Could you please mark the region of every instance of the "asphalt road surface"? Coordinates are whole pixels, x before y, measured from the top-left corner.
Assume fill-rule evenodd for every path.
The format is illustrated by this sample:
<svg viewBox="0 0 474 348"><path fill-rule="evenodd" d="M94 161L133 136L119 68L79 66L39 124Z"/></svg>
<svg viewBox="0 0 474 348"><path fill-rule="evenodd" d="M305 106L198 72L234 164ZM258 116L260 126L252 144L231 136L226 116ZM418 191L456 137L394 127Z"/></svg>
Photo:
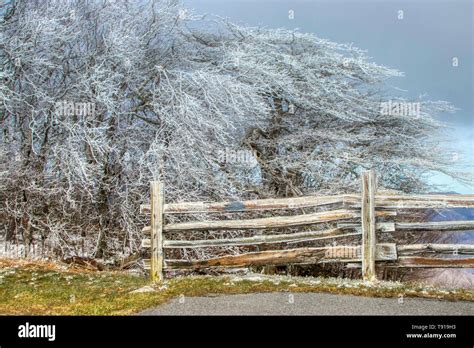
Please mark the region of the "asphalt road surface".
<svg viewBox="0 0 474 348"><path fill-rule="evenodd" d="M180 297L156 308L146 310L140 315L474 315L474 302L462 301L455 302L413 298L375 298L358 296L315 293L260 293L240 295L207 296L203 297Z"/></svg>

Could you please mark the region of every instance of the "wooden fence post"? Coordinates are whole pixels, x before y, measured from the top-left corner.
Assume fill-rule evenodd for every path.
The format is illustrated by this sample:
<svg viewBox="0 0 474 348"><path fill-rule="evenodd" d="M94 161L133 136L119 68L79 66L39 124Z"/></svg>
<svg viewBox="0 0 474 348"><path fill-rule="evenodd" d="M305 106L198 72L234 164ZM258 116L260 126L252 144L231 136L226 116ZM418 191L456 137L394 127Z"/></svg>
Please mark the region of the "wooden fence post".
<svg viewBox="0 0 474 348"><path fill-rule="evenodd" d="M363 173L362 178L362 194L361 211L362 233L362 275L364 280L371 281L376 280L375 264L376 246L376 236L375 213L375 202L376 180L374 169Z"/></svg>
<svg viewBox="0 0 474 348"><path fill-rule="evenodd" d="M163 281L163 214L164 199L163 188L163 184L158 181L152 181L150 185L151 187L151 260L151 278L152 282Z"/></svg>

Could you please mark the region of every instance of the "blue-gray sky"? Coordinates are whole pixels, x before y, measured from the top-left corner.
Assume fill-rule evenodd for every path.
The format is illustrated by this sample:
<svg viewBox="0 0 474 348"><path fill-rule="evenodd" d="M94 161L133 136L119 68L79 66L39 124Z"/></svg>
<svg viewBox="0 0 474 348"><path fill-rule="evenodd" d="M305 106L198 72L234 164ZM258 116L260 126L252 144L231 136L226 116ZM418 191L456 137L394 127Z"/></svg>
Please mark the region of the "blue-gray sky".
<svg viewBox="0 0 474 348"><path fill-rule="evenodd" d="M406 77L390 79L389 83L406 91L401 94L407 98L416 98L421 95L425 95L432 100L447 100L460 110L454 115L447 115L441 118L454 126L451 132L454 150L465 153L458 156L466 168L474 162L474 139L473 62L474 53L473 32L473 0L399 0L395 1L357 0L184 0L184 4L195 13L220 15L240 24L273 28L298 29L303 32L311 32L321 37L337 42L348 42L368 51L368 55L377 63L392 67L404 72ZM446 185L445 189L463 193L474 193L474 188L461 185L443 175L435 175L432 179L433 183ZM458 67L453 66L453 57L458 58ZM289 10L294 11L294 19L289 18ZM403 11L403 19L399 19L400 11Z"/></svg>

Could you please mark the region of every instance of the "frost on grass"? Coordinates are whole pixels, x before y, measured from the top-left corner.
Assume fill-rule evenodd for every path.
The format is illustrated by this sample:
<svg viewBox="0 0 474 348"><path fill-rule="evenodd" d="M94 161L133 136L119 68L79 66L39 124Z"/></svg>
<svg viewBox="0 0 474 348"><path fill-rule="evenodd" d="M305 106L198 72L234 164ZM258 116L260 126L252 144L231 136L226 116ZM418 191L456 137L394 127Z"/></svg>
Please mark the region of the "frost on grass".
<svg viewBox="0 0 474 348"><path fill-rule="evenodd" d="M451 294L455 295L459 293L464 293L463 289L449 289L441 287L428 285L423 283L404 283L397 281L385 281L369 282L357 279L322 277L292 277L280 275L250 275L244 276L235 276L230 278L230 283L235 285L241 282L248 281L258 283L268 281L274 284L286 284L292 288L304 286L312 286L328 288L347 289L366 291L372 291L376 293L384 294L391 294L391 296L400 295L421 295L425 296L430 295L437 297L443 297L444 295Z"/></svg>
<svg viewBox="0 0 474 348"><path fill-rule="evenodd" d="M147 285L137 289L130 292L132 294L136 293L140 293L153 292L157 290L151 286Z"/></svg>

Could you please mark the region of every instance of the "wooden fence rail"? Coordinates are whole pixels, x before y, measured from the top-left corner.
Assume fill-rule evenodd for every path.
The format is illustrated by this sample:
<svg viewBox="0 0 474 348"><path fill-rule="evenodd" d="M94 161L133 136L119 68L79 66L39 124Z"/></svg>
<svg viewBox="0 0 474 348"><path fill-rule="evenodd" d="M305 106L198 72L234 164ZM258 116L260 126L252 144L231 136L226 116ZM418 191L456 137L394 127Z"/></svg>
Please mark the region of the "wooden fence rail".
<svg viewBox="0 0 474 348"><path fill-rule="evenodd" d="M164 213L168 214L187 213L208 213L243 212L263 210L293 209L322 206L340 203L348 207L360 208L361 204L360 199L360 195L354 194L348 194L344 195L322 196L308 196L292 198L270 199L251 200L245 201L223 202L210 203L206 202L191 202L164 204ZM375 205L379 208L397 209L404 208L445 208L474 207L474 195L459 195L455 194L435 195L393 195L379 194L375 196ZM150 214L150 204L145 204L140 206L141 213L146 214Z"/></svg>
<svg viewBox="0 0 474 348"><path fill-rule="evenodd" d="M376 173L372 170L362 173L361 194L353 194L253 200L232 202L201 202L165 203L162 182L151 182L150 204L139 207L142 213L150 214L151 224L143 229L142 247L151 250L151 260L145 260L145 267L149 269L153 281L162 280L165 270L184 269L192 270L217 267L244 267L262 265L308 264L334 262L343 262L349 267L361 267L364 280L371 281L376 280L376 263L388 267L450 267L469 268L474 267L474 258L465 257L447 258L437 258L422 256L418 254L433 254L470 255L474 254L474 244L425 244L397 245L393 243L377 243L378 233L391 233L401 231L425 232L434 231L453 231L474 230L474 221L410 222L377 221L381 218L386 220L397 215L397 211L403 209L474 207L474 195L391 195L384 192L376 194ZM295 248L249 252L237 255L229 255L203 260L180 260L164 259L164 249L242 246L269 244L290 244L348 237L360 236L362 242L358 245ZM164 224L166 214L227 213L306 208L323 207L330 210L307 214L247 219L197 221ZM252 230L310 226L325 224L325 229L250 236L246 237L195 240L189 239L184 240L166 239L166 235L181 232L216 230ZM333 228L326 228L330 224L334 224Z"/></svg>

